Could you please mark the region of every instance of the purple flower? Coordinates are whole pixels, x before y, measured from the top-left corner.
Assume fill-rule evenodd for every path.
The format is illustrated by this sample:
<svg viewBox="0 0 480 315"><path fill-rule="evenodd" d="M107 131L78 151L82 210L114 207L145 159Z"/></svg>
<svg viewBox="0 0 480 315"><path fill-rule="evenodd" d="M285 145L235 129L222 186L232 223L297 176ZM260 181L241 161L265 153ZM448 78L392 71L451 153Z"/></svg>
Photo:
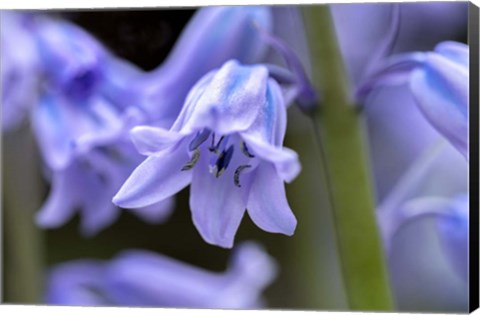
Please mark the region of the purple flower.
<svg viewBox="0 0 480 315"><path fill-rule="evenodd" d="M388 252L392 252L393 243L401 229L413 222L433 217L436 221L435 229L439 236L442 243L443 254L455 273L466 281L468 273L468 213L469 209L468 202L468 195L465 191L467 184L466 178L467 166L461 156L457 154L455 150L444 143L440 143L425 153L414 163L401 179L396 186L379 206L377 212L380 229ZM438 172L446 166L450 168L451 172Z"/></svg>
<svg viewBox="0 0 480 315"><path fill-rule="evenodd" d="M46 172L52 184L49 195L36 217L37 224L45 228L54 228L62 225L71 218L77 210L82 214L81 229L84 235L93 235L113 222L118 217L118 210L111 202L111 198L134 168L143 160L128 138L128 129L146 119L143 111L132 99L142 103L143 90L127 83L136 81L142 74L138 69L112 55L90 35L72 24L61 20L54 20L41 16L36 16L31 29L38 53L42 83L38 102L32 106L31 115L32 126L44 160L47 166ZM173 201L168 200L150 207L139 209L136 213L147 221L158 222L166 218L170 212Z"/></svg>
<svg viewBox="0 0 480 315"><path fill-rule="evenodd" d="M193 87L186 100L182 111L170 130L145 126L133 128L132 136L137 149L148 157L130 176L113 200L117 205L128 208L142 207L166 199L190 184L190 206L194 223L203 238L209 243L225 247L232 247L235 234L246 208L253 221L261 228L267 231L292 235L296 225L296 220L287 202L283 181L289 182L294 179L300 170L297 154L282 147L286 126L286 110L279 85L269 77L265 66L243 66L235 61L229 61L220 68L207 74Z"/></svg>
<svg viewBox="0 0 480 315"><path fill-rule="evenodd" d="M2 107L2 130L8 130L14 128L26 117L29 110L36 100L38 93L38 79L37 58L35 51L33 39L28 30L28 26L31 21L31 15L22 13L2 10L0 13L0 52L1 54L0 63L1 101Z"/></svg>
<svg viewBox="0 0 480 315"><path fill-rule="evenodd" d="M32 117L32 123L39 146L45 161L52 170L61 170L68 166L80 151L85 151L85 147L90 147L104 145L110 143L122 133L126 124L125 112L126 104L112 101L102 93L103 88L111 82L107 77L107 73L111 73L111 69L107 72L105 68L112 64L109 59L114 58L91 36L72 24L58 20L53 20L37 17L35 32L36 45L41 62L41 68L44 80L39 101L33 108ZM123 77L122 68L118 67L113 75Z"/></svg>
<svg viewBox="0 0 480 315"><path fill-rule="evenodd" d="M50 272L45 300L46 304L69 305L101 305L146 306L197 308L257 308L262 306L261 291L272 282L276 274L276 265L272 258L260 247L253 243L244 243L235 249L229 268L222 274L201 269L159 254L142 250L130 250L122 253L110 261L85 260L65 263L56 267Z"/></svg>
<svg viewBox="0 0 480 315"><path fill-rule="evenodd" d="M363 99L375 88L382 86L395 85L407 83L420 109L426 118L442 135L446 137L455 148L468 159L468 78L469 74L468 61L468 46L460 43L452 42L442 42L436 46L434 52L414 53L395 55L387 59L383 63L379 64L369 79L361 85L357 93L359 98Z"/></svg>

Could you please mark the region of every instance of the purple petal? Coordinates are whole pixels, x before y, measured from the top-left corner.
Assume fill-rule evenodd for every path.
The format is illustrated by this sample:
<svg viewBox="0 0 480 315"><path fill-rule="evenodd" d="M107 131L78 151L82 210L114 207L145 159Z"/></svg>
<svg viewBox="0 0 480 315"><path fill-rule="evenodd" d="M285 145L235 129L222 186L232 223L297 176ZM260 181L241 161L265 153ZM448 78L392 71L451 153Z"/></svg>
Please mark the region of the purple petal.
<svg viewBox="0 0 480 315"><path fill-rule="evenodd" d="M468 68L459 65L440 55L431 52L427 57L424 67L415 71L412 75L410 83L410 87L415 98L420 108L426 117L435 128L443 135L468 159L468 72Z"/></svg>
<svg viewBox="0 0 480 315"><path fill-rule="evenodd" d="M450 41L446 41L439 44L435 47L435 52L439 53L450 60L466 67L470 66L469 65L469 49L468 45L462 43Z"/></svg>
<svg viewBox="0 0 480 315"><path fill-rule="evenodd" d="M140 154L149 155L157 153L173 145L179 141L183 136L183 135L160 128L145 126L139 126L132 129L130 133L132 140Z"/></svg>
<svg viewBox="0 0 480 315"><path fill-rule="evenodd" d="M301 169L301 166L298 159L298 155L294 151L287 148L276 147L265 143L253 137L242 135L242 137L246 142L249 148L254 155L259 157L263 160L270 162L274 164L277 172L281 179L287 182L291 182L299 173Z"/></svg>
<svg viewBox="0 0 480 315"><path fill-rule="evenodd" d="M39 143L39 147L47 164L53 169L60 169L65 167L69 162L72 157L72 146L70 130L66 124L64 117L65 113L61 109L68 105L63 102L63 99L49 95L44 95L32 112L32 123L37 139Z"/></svg>
<svg viewBox="0 0 480 315"><path fill-rule="evenodd" d="M448 206L448 214L440 217L439 216L438 229L442 243L448 259L456 272L464 281L468 281L468 273L469 221L469 202L467 194L462 194L451 200Z"/></svg>
<svg viewBox="0 0 480 315"><path fill-rule="evenodd" d="M276 146L282 146L286 130L287 119L286 114L286 107L281 89L276 81L269 79L266 94L266 102L263 103L255 120L249 127L248 129L240 133L251 138L256 138L260 141Z"/></svg>
<svg viewBox="0 0 480 315"><path fill-rule="evenodd" d="M181 171L184 164L190 160L184 146L180 143L168 150L164 150L158 155L149 157L136 168L120 189L113 199L114 203L121 207L128 208L141 208L165 200L185 187L190 183L192 175L190 171Z"/></svg>
<svg viewBox="0 0 480 315"><path fill-rule="evenodd" d="M80 28L70 23L60 20L51 19L42 17L38 19L35 29L37 48L41 57L44 70L52 81L51 83L70 96L74 98L83 97L90 94L95 88L99 73L98 70L105 56L105 51L96 40Z"/></svg>
<svg viewBox="0 0 480 315"><path fill-rule="evenodd" d="M96 261L84 260L71 263L66 263L53 268L49 275L47 289L45 295L45 302L50 305L82 305L86 306L99 305L105 305L110 304L103 296L99 294L102 280L102 276L104 272L102 263Z"/></svg>
<svg viewBox="0 0 480 315"><path fill-rule="evenodd" d="M266 287L273 281L277 274L278 269L276 263L267 253L264 248L253 242L243 242L234 248L232 256L229 263L229 267L225 276L225 286L222 288L220 296L221 303L217 307L240 308L258 308L262 306L262 302L260 298L261 292Z"/></svg>
<svg viewBox="0 0 480 315"><path fill-rule="evenodd" d="M249 176L243 176L242 181L242 187L237 187L234 183L234 167L230 167L218 178L209 173L209 159L207 154L201 154L198 162L194 169L190 191L190 206L192 213L192 219L197 229L205 241L212 244L227 248L232 248L234 237L244 214L247 203L249 184ZM239 164L232 161L233 165Z"/></svg>
<svg viewBox="0 0 480 315"><path fill-rule="evenodd" d="M288 182L292 181L296 177L300 171L301 167L299 163L297 154L291 150L282 146L286 128L286 110L280 88L276 82L270 79L268 83L267 96L267 101L262 107L258 115L253 123L248 130L240 133L241 137L246 141L248 146L256 156L258 156L264 160L274 163L281 178Z"/></svg>
<svg viewBox="0 0 480 315"><path fill-rule="evenodd" d="M247 206L249 215L257 226L268 232L279 233L289 235L293 235L297 223L296 219L291 210L287 200L283 181L278 175L273 165L263 162L256 169L250 192Z"/></svg>
<svg viewBox="0 0 480 315"><path fill-rule="evenodd" d="M131 250L123 253L110 264L106 278L106 290L119 305L130 305L176 307L209 307L218 297L222 278L220 274L205 271L162 255L139 250Z"/></svg>
<svg viewBox="0 0 480 315"><path fill-rule="evenodd" d="M257 116L259 111L266 101L266 91L268 75L267 69L263 66L243 66L232 60L226 63L217 71L206 85L198 84L193 87L190 97L192 101L185 104L184 112L190 112L189 118L181 117L183 124L181 128L181 132L186 134L195 132L204 128L208 128L220 134L227 134L239 131L246 130L254 121Z"/></svg>
<svg viewBox="0 0 480 315"><path fill-rule="evenodd" d="M381 63L377 61L374 67L371 68L370 73L359 85L355 92L355 96L358 101L362 103L365 99L375 88L389 86L395 86L404 84L408 82L411 76L412 71L418 67L421 67L426 58L424 53L415 52L413 53L409 53L396 55L387 59Z"/></svg>
<svg viewBox="0 0 480 315"><path fill-rule="evenodd" d="M50 192L47 199L39 211L36 215L36 223L43 228L55 228L61 226L73 216L77 202L76 195L72 196L72 192L76 192L77 190L75 183L70 177L71 173L70 169L56 172L53 176Z"/></svg>

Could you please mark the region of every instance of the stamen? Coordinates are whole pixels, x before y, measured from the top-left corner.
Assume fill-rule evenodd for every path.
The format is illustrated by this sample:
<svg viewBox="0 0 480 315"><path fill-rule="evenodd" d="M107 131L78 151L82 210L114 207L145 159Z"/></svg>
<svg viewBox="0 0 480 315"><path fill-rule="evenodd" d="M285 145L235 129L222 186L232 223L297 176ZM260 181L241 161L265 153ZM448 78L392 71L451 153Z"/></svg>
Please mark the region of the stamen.
<svg viewBox="0 0 480 315"><path fill-rule="evenodd" d="M234 183L237 187L241 187L240 180L240 176L242 172L246 169L250 168L252 166L250 165L241 165L235 170L234 177Z"/></svg>
<svg viewBox="0 0 480 315"><path fill-rule="evenodd" d="M190 170L191 169L195 166L199 159L200 155L200 151L198 148L194 150L191 160L184 165L181 170L182 171Z"/></svg>
<svg viewBox="0 0 480 315"><path fill-rule="evenodd" d="M190 142L189 146L189 150L192 151L196 149L207 140L210 135L211 131L205 128L202 132L198 132L194 139Z"/></svg>
<svg viewBox="0 0 480 315"><path fill-rule="evenodd" d="M210 151L213 152L218 155L220 152L224 151L225 148L228 143L228 140L229 136L221 136L218 142L215 146L213 145L214 141L214 139L212 136L212 147L209 148Z"/></svg>
<svg viewBox="0 0 480 315"><path fill-rule="evenodd" d="M256 156L250 153L246 144L245 141L241 140L240 142L240 146L242 153L248 157L249 158L253 158Z"/></svg>
<svg viewBox="0 0 480 315"><path fill-rule="evenodd" d="M212 133L211 144L209 148L210 153L211 152L214 152L215 150L215 133Z"/></svg>
<svg viewBox="0 0 480 315"><path fill-rule="evenodd" d="M217 178L221 176L226 169L227 169L233 155L234 150L234 146L232 144L227 150L222 151L218 158L213 166L210 167L210 173L212 173Z"/></svg>

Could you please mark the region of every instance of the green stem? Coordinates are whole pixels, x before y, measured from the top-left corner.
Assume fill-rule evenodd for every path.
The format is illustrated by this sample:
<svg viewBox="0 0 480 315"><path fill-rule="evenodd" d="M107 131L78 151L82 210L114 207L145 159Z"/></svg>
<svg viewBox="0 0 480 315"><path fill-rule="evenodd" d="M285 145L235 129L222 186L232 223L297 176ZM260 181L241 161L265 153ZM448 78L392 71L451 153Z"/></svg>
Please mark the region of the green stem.
<svg viewBox="0 0 480 315"><path fill-rule="evenodd" d="M3 301L10 303L17 303L26 304L41 303L41 297L43 270L43 244L42 233L35 225L33 220L35 212L39 209L41 198L41 189L42 185L38 168L34 142L28 127L11 133L4 134L3 139L4 157L2 165L3 173L3 189L4 193L3 208L3 229L4 249L3 253L4 261L3 271L4 281Z"/></svg>
<svg viewBox="0 0 480 315"><path fill-rule="evenodd" d="M319 129L318 143L325 157L326 176L330 191L330 200L333 211L342 275L349 307L354 310L391 310L393 306L386 267L386 262L376 221L371 181L365 148L369 147L365 144L363 123L350 98L350 90L330 11L328 5L310 6L303 11L308 34L312 60L313 82L322 97L322 105L312 118Z"/></svg>

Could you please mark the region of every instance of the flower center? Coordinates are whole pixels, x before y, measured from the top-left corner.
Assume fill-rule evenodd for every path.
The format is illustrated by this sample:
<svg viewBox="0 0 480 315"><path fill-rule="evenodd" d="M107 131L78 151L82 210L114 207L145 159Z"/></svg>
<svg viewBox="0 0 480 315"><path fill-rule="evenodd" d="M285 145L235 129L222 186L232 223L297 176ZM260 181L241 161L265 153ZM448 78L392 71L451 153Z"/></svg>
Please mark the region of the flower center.
<svg viewBox="0 0 480 315"><path fill-rule="evenodd" d="M209 169L209 173L218 178L226 171L231 163L235 150L235 144L229 144L231 136L229 135L222 135L217 139L216 135L208 129L204 129L195 136L189 144L189 149L192 153L191 160L184 165L181 170L185 171L193 169L200 157L200 146L210 138L211 140L208 150L210 156ZM234 183L237 187L241 187L240 180L240 176L242 172L252 167L250 164L241 164L235 169L233 177ZM249 159L256 157L249 151L246 143L242 140L240 140L239 147L240 151Z"/></svg>

